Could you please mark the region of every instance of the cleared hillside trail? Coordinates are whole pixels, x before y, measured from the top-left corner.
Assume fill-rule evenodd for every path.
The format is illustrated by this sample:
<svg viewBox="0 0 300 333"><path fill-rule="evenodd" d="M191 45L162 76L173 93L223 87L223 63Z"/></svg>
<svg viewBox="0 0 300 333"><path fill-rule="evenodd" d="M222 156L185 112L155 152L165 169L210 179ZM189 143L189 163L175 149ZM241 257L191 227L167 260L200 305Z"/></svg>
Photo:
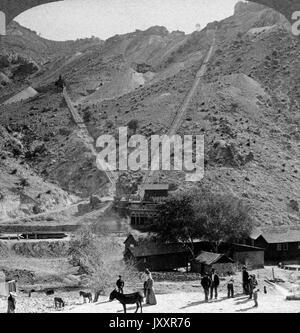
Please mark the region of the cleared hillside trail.
<svg viewBox="0 0 300 333"><path fill-rule="evenodd" d="M94 140L93 138L90 134L83 120L78 111L75 107L69 96L65 87L64 87L63 91L63 95L69 110L72 118L78 127L79 131L79 136L82 140L87 146L95 157L97 158L97 153L94 146ZM115 172L113 172L106 167L105 162L102 162L104 163L100 165L102 171L104 171L111 184L110 191L110 195L112 201L114 197L116 190L116 186L117 176ZM101 163L101 160L97 160L98 163Z"/></svg>
<svg viewBox="0 0 300 333"><path fill-rule="evenodd" d="M73 208L77 207L81 204L87 204L90 202L87 200L81 200L77 202L72 204L66 205L65 207L59 208L53 210L49 210L49 211L36 214L27 215L23 217L19 217L5 220L0 222L0 226L2 226L6 223L12 224L23 221L29 219L34 219L48 216L54 214L62 213Z"/></svg>
<svg viewBox="0 0 300 333"><path fill-rule="evenodd" d="M198 88L202 78L205 74L207 70L207 65L211 58L213 54L216 43L216 31L218 30L213 30L213 40L210 48L207 54L205 59L201 65L200 69L197 71L195 79L191 88L185 98L181 106L178 110L176 114L166 135L170 137L176 134L177 131L180 127L189 105ZM155 170L148 170L144 179L143 183L138 192L139 195L141 196L143 190L143 186L148 183L150 183L155 172ZM159 161L159 153L160 151L158 147L154 154L154 159Z"/></svg>

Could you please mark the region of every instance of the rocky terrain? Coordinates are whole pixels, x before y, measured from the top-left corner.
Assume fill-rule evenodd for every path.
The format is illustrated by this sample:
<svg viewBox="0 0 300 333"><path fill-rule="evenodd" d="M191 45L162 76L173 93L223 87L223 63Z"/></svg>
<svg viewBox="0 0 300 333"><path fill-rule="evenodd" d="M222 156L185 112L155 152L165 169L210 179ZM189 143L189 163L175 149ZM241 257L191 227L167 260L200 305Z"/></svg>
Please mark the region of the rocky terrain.
<svg viewBox="0 0 300 333"><path fill-rule="evenodd" d="M217 28L215 49L207 71L191 102L179 131L180 134L205 134L205 177L202 182L216 191L233 194L245 200L251 205L256 224L262 226L298 225L300 220L299 143L300 136L299 99L299 42L290 32L289 24L282 16L270 9L256 4L237 4L234 15L220 22L211 23L203 30L187 35L180 31L170 32L165 28L157 26L149 29L112 37L104 42L96 39L92 39L61 43L44 40L33 32L13 22L6 37L1 41L0 76L0 103L30 85L38 93L24 102L0 105L0 145L1 149L0 204L1 220L6 221L13 218L45 212L66 207L96 194L100 196L105 196L108 181L105 175L96 168L95 159L72 119L61 92L54 84L60 74L65 78L70 95L93 138L106 133L115 133L117 127L135 121L137 133L148 135L166 133L185 97L193 85L195 76L211 45L210 30ZM172 183L181 188L193 185L185 182L183 172L158 172L154 180Z"/></svg>

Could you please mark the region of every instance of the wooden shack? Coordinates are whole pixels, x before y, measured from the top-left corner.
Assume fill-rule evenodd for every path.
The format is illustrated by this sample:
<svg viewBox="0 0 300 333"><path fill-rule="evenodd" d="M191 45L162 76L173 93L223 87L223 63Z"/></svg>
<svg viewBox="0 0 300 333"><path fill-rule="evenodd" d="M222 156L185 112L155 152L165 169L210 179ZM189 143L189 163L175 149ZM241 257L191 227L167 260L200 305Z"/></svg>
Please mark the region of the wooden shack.
<svg viewBox="0 0 300 333"><path fill-rule="evenodd" d="M211 270L214 269L219 273L222 274L222 273L226 274L228 272L232 272L234 269L233 265L234 261L230 258L224 254L217 253L211 252L201 251L197 257L193 260L191 262L191 271L193 272L197 272L201 274L207 273L211 273Z"/></svg>

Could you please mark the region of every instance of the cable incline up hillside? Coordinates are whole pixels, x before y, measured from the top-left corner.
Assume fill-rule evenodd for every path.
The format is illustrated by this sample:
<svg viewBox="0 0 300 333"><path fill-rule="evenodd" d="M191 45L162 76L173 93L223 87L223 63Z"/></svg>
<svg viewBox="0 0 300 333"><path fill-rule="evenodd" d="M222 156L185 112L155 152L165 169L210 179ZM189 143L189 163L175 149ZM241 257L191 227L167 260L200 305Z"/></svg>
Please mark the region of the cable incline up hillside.
<svg viewBox="0 0 300 333"><path fill-rule="evenodd" d="M65 87L64 87L63 91L63 95L66 102L69 110L71 114L72 118L80 130L81 132L82 140L87 144L91 151L94 156L98 156L94 146L94 140L89 133L89 132L82 118L74 106L69 96ZM114 197L116 188L117 175L113 172L112 171L107 169L103 163L102 168L102 169L105 173L107 177L112 185L111 190L111 196ZM102 161L97 161L100 162Z"/></svg>
<svg viewBox="0 0 300 333"><path fill-rule="evenodd" d="M167 136L171 137L176 134L177 130L179 129L189 104L197 89L202 78L207 70L207 65L211 58L215 47L216 38L216 29L213 32L213 39L212 44L206 56L206 57L196 75L196 77L191 88L186 96L173 121L168 131ZM138 191L138 195L141 197L143 190L144 185L151 182L153 175L156 172L153 170L148 170L143 182ZM154 154L156 159L159 160L157 155L159 155L159 146Z"/></svg>

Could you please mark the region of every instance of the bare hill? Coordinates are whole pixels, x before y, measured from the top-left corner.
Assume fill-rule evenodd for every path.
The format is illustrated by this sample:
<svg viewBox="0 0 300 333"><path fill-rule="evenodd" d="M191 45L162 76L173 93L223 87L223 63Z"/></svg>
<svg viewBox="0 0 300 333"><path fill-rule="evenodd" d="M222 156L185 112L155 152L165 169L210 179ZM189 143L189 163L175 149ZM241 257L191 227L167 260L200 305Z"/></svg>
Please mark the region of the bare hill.
<svg viewBox="0 0 300 333"><path fill-rule="evenodd" d="M40 67L24 74L29 83L38 91L38 95L24 102L1 106L0 122L5 130L13 132L25 149L18 154L10 157L16 163L27 165L35 174L65 192L83 198L95 193L102 194L107 184L106 176L97 169L94 159L72 120L59 90L54 87L53 83L61 73L67 82L68 90L94 139L105 133L115 133L116 128L134 119L138 123L137 133L149 135L166 133L172 121L193 84L198 70L211 44L209 31L217 27L215 50L206 73L191 102L179 132L183 134L205 134L206 149L205 154L206 174L203 183L218 191L232 193L248 202L253 208L253 214L258 225L297 225L300 221L300 212L292 202L300 202L299 159L300 120L299 115L299 40L291 34L287 21L279 14L261 5L237 5L234 15L220 22L213 22L202 31L187 35L181 32L169 32L163 27L153 27L147 30L112 37L103 43L88 41L69 43L69 47L56 45L45 64L44 56L35 50L39 49L46 53L51 43L34 36L35 44L44 43L45 47L38 46L29 51L23 44L20 53L29 56ZM12 81L5 83L0 92L3 101L11 93L17 92L18 80L8 73L13 70L11 62L2 73ZM185 182L183 173L161 173L156 174L156 179L170 182L181 188L192 185ZM6 51L15 39L22 40L21 36L7 36ZM35 145L45 147L33 154ZM11 171L4 169L5 175ZM9 154L14 154L10 147Z"/></svg>

